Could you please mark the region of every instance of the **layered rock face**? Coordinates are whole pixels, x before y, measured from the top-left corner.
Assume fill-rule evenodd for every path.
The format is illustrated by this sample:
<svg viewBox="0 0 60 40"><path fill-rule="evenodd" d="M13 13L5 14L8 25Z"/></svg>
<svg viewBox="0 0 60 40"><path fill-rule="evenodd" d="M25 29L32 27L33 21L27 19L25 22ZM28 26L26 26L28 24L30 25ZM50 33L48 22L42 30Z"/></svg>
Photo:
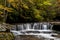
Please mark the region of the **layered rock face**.
<svg viewBox="0 0 60 40"><path fill-rule="evenodd" d="M0 32L3 31L7 31L9 28L9 31L12 26L9 24L4 23L0 23Z"/></svg>

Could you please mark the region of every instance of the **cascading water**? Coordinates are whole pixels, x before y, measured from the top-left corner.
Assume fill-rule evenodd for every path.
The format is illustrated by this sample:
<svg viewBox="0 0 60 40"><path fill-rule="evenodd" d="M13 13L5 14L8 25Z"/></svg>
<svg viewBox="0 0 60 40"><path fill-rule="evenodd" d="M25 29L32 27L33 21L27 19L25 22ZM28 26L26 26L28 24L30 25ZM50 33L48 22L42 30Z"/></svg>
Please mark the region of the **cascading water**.
<svg viewBox="0 0 60 40"><path fill-rule="evenodd" d="M43 30L47 30L47 25L43 25L42 28L43 26Z"/></svg>
<svg viewBox="0 0 60 40"><path fill-rule="evenodd" d="M27 28L25 29L30 30L30 24L26 24L26 25Z"/></svg>
<svg viewBox="0 0 60 40"><path fill-rule="evenodd" d="M22 31L24 30L29 31L37 31L35 30L39 31L38 30L42 32L44 31L49 32L47 31L51 31L52 28L50 24L49 26L49 23L28 23L24 24L14 25L12 29L10 30L14 29L13 30L19 31L23 30Z"/></svg>
<svg viewBox="0 0 60 40"><path fill-rule="evenodd" d="M56 37L53 37L51 36L53 31L52 30L53 25L52 25L48 23L27 23L23 24L20 24L16 26L15 24L14 26L11 30L11 32L15 33L15 35L23 35L21 34L25 35L29 34L27 35L38 35L39 36L35 36L39 38L42 37L46 39L44 40L51 40L49 39L57 40ZM14 30L15 30L15 31L14 32ZM25 34L26 33L28 34ZM37 34L37 33L38 33L39 34ZM58 38L58 40L59 40L59 39Z"/></svg>

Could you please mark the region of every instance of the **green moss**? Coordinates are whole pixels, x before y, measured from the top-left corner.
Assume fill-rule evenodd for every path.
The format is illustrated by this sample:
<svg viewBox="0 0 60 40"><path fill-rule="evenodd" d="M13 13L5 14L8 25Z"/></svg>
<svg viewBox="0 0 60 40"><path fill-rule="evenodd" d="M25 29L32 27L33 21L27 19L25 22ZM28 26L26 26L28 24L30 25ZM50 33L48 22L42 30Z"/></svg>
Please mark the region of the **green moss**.
<svg viewBox="0 0 60 40"><path fill-rule="evenodd" d="M0 32L0 40L13 40L14 38L13 34L9 32Z"/></svg>

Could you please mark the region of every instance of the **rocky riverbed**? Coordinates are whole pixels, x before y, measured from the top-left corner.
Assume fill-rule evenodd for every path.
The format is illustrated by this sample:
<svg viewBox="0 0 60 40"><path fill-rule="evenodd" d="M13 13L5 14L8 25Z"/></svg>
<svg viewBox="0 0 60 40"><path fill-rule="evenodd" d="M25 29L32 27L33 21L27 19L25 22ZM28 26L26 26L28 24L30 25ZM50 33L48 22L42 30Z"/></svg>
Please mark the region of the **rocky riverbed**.
<svg viewBox="0 0 60 40"><path fill-rule="evenodd" d="M17 36L16 35L15 40L60 40L60 36L59 35L55 37L58 37L58 39L47 39L43 37L40 36L39 39L37 36L29 35L24 35L22 36Z"/></svg>
<svg viewBox="0 0 60 40"><path fill-rule="evenodd" d="M40 39L32 35L22 35L24 36L20 35L22 36L17 36L16 35L15 40L40 40Z"/></svg>
<svg viewBox="0 0 60 40"><path fill-rule="evenodd" d="M55 33L51 35L49 34L37 35L39 36L35 35L25 35L15 36L15 40L60 40L60 34L55 34Z"/></svg>

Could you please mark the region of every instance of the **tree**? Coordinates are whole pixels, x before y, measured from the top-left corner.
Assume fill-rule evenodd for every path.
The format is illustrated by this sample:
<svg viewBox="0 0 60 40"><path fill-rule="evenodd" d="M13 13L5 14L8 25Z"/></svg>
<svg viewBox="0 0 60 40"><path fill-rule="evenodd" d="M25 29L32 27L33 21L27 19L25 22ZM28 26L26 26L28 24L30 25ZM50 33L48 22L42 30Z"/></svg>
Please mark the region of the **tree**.
<svg viewBox="0 0 60 40"><path fill-rule="evenodd" d="M0 21L5 22L6 18L7 12L12 12L13 9L6 6L7 4L6 5L6 0L1 0L0 3L0 18L1 20Z"/></svg>
<svg viewBox="0 0 60 40"><path fill-rule="evenodd" d="M57 0L56 2L57 4L55 10L56 8L56 15L55 20L58 21L56 20L60 21L60 0Z"/></svg>
<svg viewBox="0 0 60 40"><path fill-rule="evenodd" d="M56 11L55 10L56 4L55 0L7 0L7 5L10 5L8 6L10 7L6 6L7 9L6 10L8 12L8 16L9 18L7 20L9 19L10 21L13 20L15 22L19 21L17 22L21 21L25 22L38 21L48 21L53 19L54 17L55 19ZM5 8L3 9L5 10Z"/></svg>

